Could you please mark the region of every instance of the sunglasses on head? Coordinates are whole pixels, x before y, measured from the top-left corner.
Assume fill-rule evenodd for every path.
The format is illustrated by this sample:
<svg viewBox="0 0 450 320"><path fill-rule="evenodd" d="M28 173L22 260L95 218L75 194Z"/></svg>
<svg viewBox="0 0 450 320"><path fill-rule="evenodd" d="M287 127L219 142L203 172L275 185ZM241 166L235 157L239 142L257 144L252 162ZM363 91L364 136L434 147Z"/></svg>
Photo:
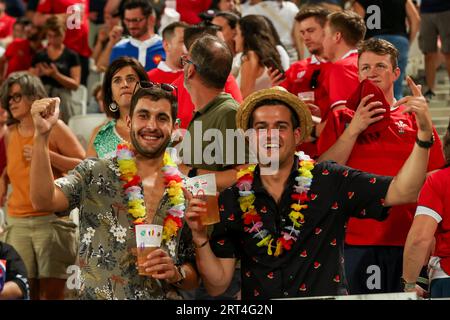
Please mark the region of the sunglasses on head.
<svg viewBox="0 0 450 320"><path fill-rule="evenodd" d="M313 89L317 88L318 84L318 78L320 74L320 70L315 70L312 75L310 81L310 88Z"/></svg>
<svg viewBox="0 0 450 320"><path fill-rule="evenodd" d="M177 87L175 85L164 83L157 83L149 81L139 81L141 82L137 82L133 91L133 95L140 89L149 89L155 87L161 88L163 90L167 92L171 92L173 95L175 91L175 96L179 96L178 95Z"/></svg>

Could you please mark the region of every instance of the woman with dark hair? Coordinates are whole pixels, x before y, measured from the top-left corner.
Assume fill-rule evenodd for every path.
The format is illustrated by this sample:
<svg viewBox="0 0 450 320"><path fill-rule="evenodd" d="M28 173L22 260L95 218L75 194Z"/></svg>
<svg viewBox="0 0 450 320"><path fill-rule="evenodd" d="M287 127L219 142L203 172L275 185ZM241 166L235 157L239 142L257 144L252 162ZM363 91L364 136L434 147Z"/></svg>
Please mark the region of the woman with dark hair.
<svg viewBox="0 0 450 320"><path fill-rule="evenodd" d="M46 98L47 94L40 79L25 72L17 72L10 75L4 83L1 89L1 104L7 111L13 123L8 129L8 134L6 138L6 151L7 165L1 177L0 186L0 208L4 203L9 183L12 187L12 191L7 200L8 216L8 225L4 236L5 242L13 246L25 262L30 282L31 299L64 299L64 291L67 266L75 264L76 254L75 237L76 225L70 220L57 218L52 212L45 212L34 210L30 198L30 191L29 174L31 166L32 148L34 141L35 128L31 111L31 106L35 100ZM51 132L49 136L50 156L52 168L55 177L60 177L79 164L85 156L83 148L76 137L60 119L55 126L56 130Z"/></svg>
<svg viewBox="0 0 450 320"><path fill-rule="evenodd" d="M72 91L77 90L80 84L81 74L81 67L78 54L65 46L63 42L66 34L66 27L63 21L56 16L52 16L46 22L44 26L44 31L48 40L47 48L37 53L32 61L32 67L29 71L33 74L40 77L50 97L58 97L62 100L60 108L61 112L60 117L67 124L70 117L81 112L73 109L72 100Z"/></svg>
<svg viewBox="0 0 450 320"><path fill-rule="evenodd" d="M141 81L148 81L148 76L143 67L136 59L128 57L120 57L112 62L106 70L102 87L104 99L105 112L108 117L113 119L95 129L90 140L87 152L87 157L94 157L103 158L115 155L116 146L125 141L130 141L130 135L126 121L126 117L129 112L133 91L137 83Z"/></svg>
<svg viewBox="0 0 450 320"><path fill-rule="evenodd" d="M242 53L240 60L241 64L239 69L239 73L237 77L237 81L240 87L243 99L255 91L271 87L271 81L266 72L267 68L265 64L275 64L281 67L281 61L271 29L264 17L256 15L248 15L239 20L235 37L236 53Z"/></svg>

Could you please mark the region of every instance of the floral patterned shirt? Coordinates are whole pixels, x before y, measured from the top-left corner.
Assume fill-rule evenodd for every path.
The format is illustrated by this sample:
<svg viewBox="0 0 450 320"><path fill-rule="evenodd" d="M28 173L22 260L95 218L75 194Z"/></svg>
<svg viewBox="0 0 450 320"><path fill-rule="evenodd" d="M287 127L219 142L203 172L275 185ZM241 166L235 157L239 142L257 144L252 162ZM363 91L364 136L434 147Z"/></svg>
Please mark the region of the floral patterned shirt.
<svg viewBox="0 0 450 320"><path fill-rule="evenodd" d="M100 159L90 158L85 160L65 177L56 180L55 184L63 191L69 202L69 210L61 214L67 214L76 207L80 207L80 240L79 247L80 285L78 293L80 299L132 299L136 300L153 299L177 299L181 298L175 287L165 282L148 277L138 275L137 264L137 259L135 255L136 241L132 220L127 211L128 207L120 179L120 174L116 157L108 159ZM162 248L166 250L174 260L175 264L182 264L188 262L195 263L194 250L190 230L185 222L176 239L162 244ZM170 207L167 191L160 202L152 223L162 225L168 208Z"/></svg>

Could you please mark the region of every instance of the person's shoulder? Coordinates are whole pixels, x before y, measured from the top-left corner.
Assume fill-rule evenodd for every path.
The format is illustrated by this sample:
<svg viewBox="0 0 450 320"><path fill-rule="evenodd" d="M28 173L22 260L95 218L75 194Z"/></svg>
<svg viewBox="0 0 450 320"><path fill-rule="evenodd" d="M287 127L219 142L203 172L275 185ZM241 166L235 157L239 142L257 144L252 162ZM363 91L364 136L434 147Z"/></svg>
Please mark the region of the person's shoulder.
<svg viewBox="0 0 450 320"><path fill-rule="evenodd" d="M223 113L230 113L228 112L236 113L239 106L239 103L233 98L231 94L227 93L222 93L220 97L221 99L219 103L220 105L220 111Z"/></svg>
<svg viewBox="0 0 450 320"><path fill-rule="evenodd" d="M119 41L114 45L113 50L126 49L132 46L131 42L129 37L125 37Z"/></svg>
<svg viewBox="0 0 450 320"><path fill-rule="evenodd" d="M440 184L444 183L447 185L450 181L450 166L447 167L439 170L438 170L429 175L427 179L428 181L428 183L440 183Z"/></svg>

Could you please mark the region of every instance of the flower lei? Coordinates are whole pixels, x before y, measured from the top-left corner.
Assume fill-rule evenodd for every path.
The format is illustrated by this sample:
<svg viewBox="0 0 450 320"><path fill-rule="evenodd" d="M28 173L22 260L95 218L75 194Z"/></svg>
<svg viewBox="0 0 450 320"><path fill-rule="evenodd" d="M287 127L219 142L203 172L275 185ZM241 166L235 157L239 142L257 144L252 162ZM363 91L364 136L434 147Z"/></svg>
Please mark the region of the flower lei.
<svg viewBox="0 0 450 320"><path fill-rule="evenodd" d="M133 153L128 144L124 143L117 146L117 158L120 174L120 179L124 182L123 189L127 198L128 206L128 212L133 218L133 225L144 224L147 214L144 199L143 190L141 186L141 179L137 173L137 168ZM165 187L167 190L171 207L168 209L166 218L164 220L162 241L169 241L176 236L177 232L182 226L182 220L184 216L185 206L185 200L182 188L182 181L181 174L169 154L166 151L163 158L163 170Z"/></svg>
<svg viewBox="0 0 450 320"><path fill-rule="evenodd" d="M263 224L261 216L254 207L255 196L252 187L254 176L255 164L245 169L239 171L237 175L238 180L237 185L240 195L239 199L240 207L243 213L242 217L245 225L244 231L250 233L255 233L254 238L260 240L257 244L258 247L268 246L266 254L277 257L283 253L283 250L291 250L293 243L296 242L299 235L301 226L305 223L304 216L300 211L309 207L305 202L309 201L308 193L313 177L311 172L315 166L315 162L307 155L302 152L297 153L299 161L298 175L295 179L297 183L294 187L294 192L291 196L293 202L290 208L292 209L289 215L292 224L285 226L281 232L280 236L276 239L268 230L263 228ZM272 251L275 247L275 252Z"/></svg>

